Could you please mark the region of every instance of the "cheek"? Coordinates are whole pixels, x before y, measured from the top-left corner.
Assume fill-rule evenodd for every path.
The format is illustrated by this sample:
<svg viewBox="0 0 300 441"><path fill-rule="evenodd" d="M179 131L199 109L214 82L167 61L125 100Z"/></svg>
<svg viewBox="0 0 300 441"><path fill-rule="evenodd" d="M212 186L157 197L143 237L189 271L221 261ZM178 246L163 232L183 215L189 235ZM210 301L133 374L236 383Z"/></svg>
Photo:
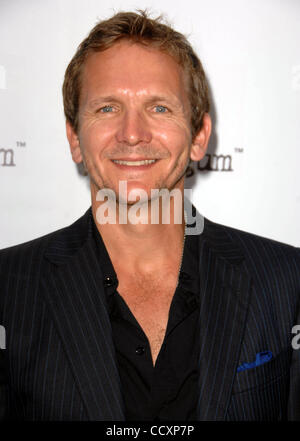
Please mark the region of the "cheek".
<svg viewBox="0 0 300 441"><path fill-rule="evenodd" d="M90 124L83 127L80 133L79 138L80 144L83 149L85 153L93 156L97 156L101 155L104 150L110 145L113 138L113 128L108 125L101 124Z"/></svg>
<svg viewBox="0 0 300 441"><path fill-rule="evenodd" d="M189 127L183 124L165 124L162 128L162 126L156 130L154 139L158 139L162 146L169 151L171 156L180 157L184 156L188 154L192 139Z"/></svg>
<svg viewBox="0 0 300 441"><path fill-rule="evenodd" d="M165 141L177 139L186 140L187 143L191 136L191 132L190 128L186 123L186 121L176 121L170 120L160 124L153 127L153 132L160 138Z"/></svg>

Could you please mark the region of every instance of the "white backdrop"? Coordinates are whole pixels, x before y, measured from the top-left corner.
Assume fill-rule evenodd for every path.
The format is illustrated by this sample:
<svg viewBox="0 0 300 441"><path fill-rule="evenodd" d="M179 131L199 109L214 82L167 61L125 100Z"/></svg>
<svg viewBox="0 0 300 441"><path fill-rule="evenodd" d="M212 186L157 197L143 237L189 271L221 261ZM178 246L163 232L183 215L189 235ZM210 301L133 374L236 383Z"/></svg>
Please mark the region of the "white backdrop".
<svg viewBox="0 0 300 441"><path fill-rule="evenodd" d="M98 19L106 18L118 11L148 7L155 16L163 12L175 28L187 35L198 53L206 70L212 93L214 130L207 157L199 164L194 164L194 175L186 180L186 187L193 187L193 201L203 215L215 221L300 247L300 178L299 174L300 152L299 146L300 132L300 2L296 0L188 0L182 2L171 0L137 0L133 2L125 0L0 0L0 248L23 242L70 224L91 205L87 179L80 176L71 158L65 134L61 89L65 69L81 40L87 35ZM229 157L223 162L222 155Z"/></svg>

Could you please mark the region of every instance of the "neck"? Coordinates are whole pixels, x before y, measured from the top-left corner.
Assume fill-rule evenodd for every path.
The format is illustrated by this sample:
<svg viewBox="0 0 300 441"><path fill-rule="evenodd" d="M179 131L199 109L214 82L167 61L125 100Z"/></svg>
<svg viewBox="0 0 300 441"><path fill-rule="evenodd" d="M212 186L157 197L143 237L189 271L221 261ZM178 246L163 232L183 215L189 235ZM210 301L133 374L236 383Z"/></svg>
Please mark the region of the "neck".
<svg viewBox="0 0 300 441"><path fill-rule="evenodd" d="M181 203L175 202L175 198L171 197L169 204L165 204L161 197L156 203L156 208L158 205L159 212L154 213L155 223L153 223L153 201L147 201L141 205L139 213L132 205L119 204L116 200L116 204L108 204L102 201L97 201L92 192L92 209L94 220L114 265L117 266L119 262L126 262L126 267L129 272L131 268L144 273L150 273L159 269L161 270L167 266L176 264L176 267L181 259L183 249L184 231L185 227L184 216L183 197ZM115 219L115 223L109 222L103 223L103 213L107 218L109 209L115 211ZM133 214L140 214L140 223L134 223L137 219ZM124 224L124 217L125 213L127 222Z"/></svg>

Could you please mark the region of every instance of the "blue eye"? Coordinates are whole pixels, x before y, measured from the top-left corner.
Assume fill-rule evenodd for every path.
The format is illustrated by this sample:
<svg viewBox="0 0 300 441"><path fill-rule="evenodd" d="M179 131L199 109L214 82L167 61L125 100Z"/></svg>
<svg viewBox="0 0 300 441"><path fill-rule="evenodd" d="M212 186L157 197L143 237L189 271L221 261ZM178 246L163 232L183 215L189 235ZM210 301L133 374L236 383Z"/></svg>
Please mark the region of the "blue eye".
<svg viewBox="0 0 300 441"><path fill-rule="evenodd" d="M111 106L105 106L101 108L100 111L104 113L108 113L112 111L113 109L113 107Z"/></svg>
<svg viewBox="0 0 300 441"><path fill-rule="evenodd" d="M168 110L167 109L166 107L161 105L157 105L156 107L155 105L155 109L157 109L157 113L164 113Z"/></svg>

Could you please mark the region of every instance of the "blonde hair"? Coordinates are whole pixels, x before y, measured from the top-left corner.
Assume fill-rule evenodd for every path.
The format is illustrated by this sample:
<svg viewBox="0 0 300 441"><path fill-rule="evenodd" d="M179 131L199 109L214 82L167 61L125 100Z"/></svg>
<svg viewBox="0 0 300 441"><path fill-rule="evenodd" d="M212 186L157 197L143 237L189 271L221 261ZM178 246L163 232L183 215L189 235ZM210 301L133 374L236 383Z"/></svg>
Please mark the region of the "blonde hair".
<svg viewBox="0 0 300 441"><path fill-rule="evenodd" d="M77 133L78 127L78 114L81 84L81 75L85 61L90 53L104 51L122 39L128 39L138 43L154 47L172 56L188 75L189 83L188 93L191 107L191 129L193 137L200 130L204 113L209 111L209 100L207 80L201 63L185 36L171 28L168 24L163 23L161 15L155 19L150 19L146 11L138 11L136 12L120 12L108 19L100 22L93 28L87 37L82 41L66 70L63 86L64 115Z"/></svg>

